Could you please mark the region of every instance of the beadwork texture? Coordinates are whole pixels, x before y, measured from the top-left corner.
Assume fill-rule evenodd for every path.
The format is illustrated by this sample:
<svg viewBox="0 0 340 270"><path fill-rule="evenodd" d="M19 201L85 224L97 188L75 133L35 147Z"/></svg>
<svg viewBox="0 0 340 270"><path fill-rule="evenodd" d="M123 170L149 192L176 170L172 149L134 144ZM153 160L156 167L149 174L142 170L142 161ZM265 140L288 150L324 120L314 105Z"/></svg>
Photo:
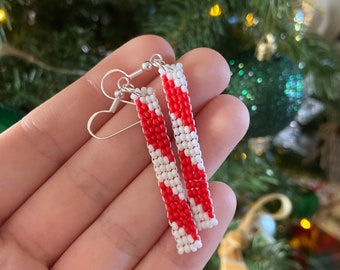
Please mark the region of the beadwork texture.
<svg viewBox="0 0 340 270"><path fill-rule="evenodd" d="M183 68L181 63L171 65L167 64L163 65L158 69L162 80L163 89L165 93L175 139L181 164L181 167L189 201L196 225L199 230L213 227L218 224L214 211L208 187L207 177L199 144L188 91L186 78L183 72Z"/></svg>
<svg viewBox="0 0 340 270"><path fill-rule="evenodd" d="M134 100L141 123L142 129L147 142L147 146L150 154L158 182L159 187L166 207L169 223L172 229L172 233L177 243L177 249L179 254L193 252L202 246L201 240L186 198L185 192L177 168L172 150L170 141L166 131L165 122L153 89L144 87L137 90L131 95L131 99Z"/></svg>

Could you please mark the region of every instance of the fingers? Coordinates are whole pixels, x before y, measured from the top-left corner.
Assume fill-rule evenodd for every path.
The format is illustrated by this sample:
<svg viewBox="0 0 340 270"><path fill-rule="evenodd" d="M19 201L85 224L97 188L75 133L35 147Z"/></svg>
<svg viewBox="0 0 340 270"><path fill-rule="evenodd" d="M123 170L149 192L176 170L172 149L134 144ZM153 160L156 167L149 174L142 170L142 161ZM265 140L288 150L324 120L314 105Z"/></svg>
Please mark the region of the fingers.
<svg viewBox="0 0 340 270"><path fill-rule="evenodd" d="M165 264L174 265L171 261L178 258L175 241L169 233L164 206L160 196L156 178L150 164L117 198L106 210L93 225L83 233L63 255L55 265L54 269L130 269L134 267L141 259L145 257L141 264L141 269L150 269L151 261L157 259L157 255ZM213 173L214 169L224 160L226 156L246 132L248 118L245 108L239 101L229 96L218 96L208 103L199 113L196 118L203 156L209 177ZM235 201L234 196L230 190L223 186L214 183L212 191L214 198L214 203L220 223L215 230L203 233L203 250L196 256L202 256L201 260L198 260L198 265L202 265L216 247L227 226L235 209ZM166 254L156 250L165 246L170 257L166 259ZM215 143L211 142L211 133L214 133ZM227 134L231 129L235 131L231 135ZM193 254L190 258L194 258Z"/></svg>
<svg viewBox="0 0 340 270"><path fill-rule="evenodd" d="M73 155L19 210L15 214L4 226L5 231L21 241L21 245L26 247L30 252L49 264L55 260L74 239L90 225L104 209L150 162L145 141L140 128L136 126L111 140L105 141L90 140ZM225 62L217 53L207 49L201 49L189 53L181 60L186 68L188 82L192 87L191 95L194 108L201 107L225 88L228 81L229 71ZM136 117L135 108L125 106L101 128L100 132L109 132L120 127L124 124L133 122ZM156 79L150 83L160 91L160 81ZM196 59L193 63L190 59ZM49 234L52 230L55 234Z"/></svg>
<svg viewBox="0 0 340 270"><path fill-rule="evenodd" d="M226 184L219 182L212 182L210 185L211 194L215 207L215 212L216 216L219 221L219 225L211 229L205 230L200 233L203 245L203 247L194 253L179 255L174 247L174 241L171 232L171 228L167 229L160 239L134 269L139 270L155 269L170 270L182 270L186 269L189 270L202 269L212 255L222 238L234 214L236 206L236 200L233 192Z"/></svg>
<svg viewBox="0 0 340 270"><path fill-rule="evenodd" d="M139 68L143 62L148 59L154 53L160 53L166 61L173 62L173 52L169 44L164 40L155 36L142 36L130 41L106 58L84 76L28 115L20 122L12 128L0 135L0 153L7 158L2 160L0 167L2 173L0 193L0 224L21 204L78 149L90 138L86 128L86 123L91 114L98 110L106 108L109 104L100 91L100 81L104 74L112 68L119 68L129 73ZM147 72L133 81L136 86L145 85L156 76L156 72ZM113 74L106 82L106 86L115 81L121 75ZM97 127L103 124L104 119L97 123Z"/></svg>

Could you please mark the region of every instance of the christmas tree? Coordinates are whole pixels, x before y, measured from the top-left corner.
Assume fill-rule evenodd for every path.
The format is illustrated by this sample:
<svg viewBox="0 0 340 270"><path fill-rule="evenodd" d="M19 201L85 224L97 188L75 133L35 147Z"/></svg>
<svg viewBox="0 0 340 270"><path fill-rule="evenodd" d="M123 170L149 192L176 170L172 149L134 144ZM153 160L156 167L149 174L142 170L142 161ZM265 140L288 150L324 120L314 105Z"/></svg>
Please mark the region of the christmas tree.
<svg viewBox="0 0 340 270"><path fill-rule="evenodd" d="M0 131L4 130L28 112L78 78L113 50L135 36L146 33L159 34L171 42L178 56L195 47L207 46L219 51L228 61L233 74L230 86L224 91L240 98L248 107L251 118L251 125L245 138L212 178L228 183L235 191L238 198L238 209L233 222L220 248L206 265L206 269L223 269L226 264L231 269L308 269L338 269L339 265L335 255L339 248L340 237L337 231L340 215L337 207L340 173L340 121L338 116L340 112L340 59L339 50L336 43L340 33L338 23L324 25L326 20L338 20L331 14L339 12L337 1L259 0L184 1L180 0L162 1L144 0L110 1L106 0L52 1L23 0L13 1L0 0ZM284 204L288 213L278 219L275 215ZM237 250L227 253L222 248L230 251L230 240L238 243ZM272 199L255 208L256 201L267 196ZM280 202L281 195L288 199Z"/></svg>

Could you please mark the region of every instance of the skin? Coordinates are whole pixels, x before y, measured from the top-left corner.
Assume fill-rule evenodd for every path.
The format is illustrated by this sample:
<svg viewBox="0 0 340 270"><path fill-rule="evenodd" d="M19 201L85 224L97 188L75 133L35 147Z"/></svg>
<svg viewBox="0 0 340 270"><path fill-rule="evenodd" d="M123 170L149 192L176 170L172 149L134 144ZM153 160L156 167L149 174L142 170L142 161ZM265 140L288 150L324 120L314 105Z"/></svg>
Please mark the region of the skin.
<svg viewBox="0 0 340 270"><path fill-rule="evenodd" d="M141 129L138 125L108 140L100 141L91 137L86 128L87 120L96 111L109 108L111 101L104 97L100 89L101 78L109 69L118 68L130 73L140 68L141 63L155 53L161 54L167 63L175 62L173 50L165 40L157 36L147 35L131 40L104 59L84 76L35 109L15 125L0 135L1 170L0 195L0 269L83 269L202 269L216 248L234 214L236 203L234 193L226 184L218 182L209 183L219 226L201 232L203 248L192 254L178 255L167 221L164 207ZM247 109L238 99L228 95L219 95L228 84L230 77L229 67L223 57L211 49L201 48L190 51L179 59L183 64L187 79L202 152L208 176L213 174L246 132L249 120ZM99 135L107 135L137 121L136 109L130 105L122 105L117 113L100 116L92 127ZM143 73L132 81L136 87L149 86L155 88L164 113L166 106L157 69ZM113 91L120 74L114 74L105 80L105 88Z"/></svg>

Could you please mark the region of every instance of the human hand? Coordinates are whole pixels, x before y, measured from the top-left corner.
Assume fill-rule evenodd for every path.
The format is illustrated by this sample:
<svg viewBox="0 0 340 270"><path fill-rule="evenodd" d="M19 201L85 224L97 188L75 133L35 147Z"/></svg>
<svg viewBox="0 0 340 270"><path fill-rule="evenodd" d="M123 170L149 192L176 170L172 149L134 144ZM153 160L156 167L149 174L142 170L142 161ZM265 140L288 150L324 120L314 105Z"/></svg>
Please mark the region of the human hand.
<svg viewBox="0 0 340 270"><path fill-rule="evenodd" d="M200 232L203 247L194 253L179 255L167 221L166 214L140 125L135 126L108 140L100 141L91 137L86 129L87 119L96 111L108 108L110 104L100 91L100 80L109 69L118 68L127 72L133 72L154 53L159 53L169 63L174 61L174 54L169 44L157 36L141 36L130 41L107 57L80 79L34 110L18 123L0 135L1 170L0 189L0 269L73 269L178 269L202 269L218 245L235 211L235 196L228 186L217 181L209 184L219 225ZM181 58L186 74L202 152L208 177L212 175L245 133L249 119L245 106L233 96L219 94L227 86L230 76L228 65L220 55L211 49L201 48L189 52ZM101 117L94 124L94 130L100 129L98 134L108 134L121 129L138 120L134 106L124 105L116 114ZM154 70L145 73L132 81L136 87L149 85L156 89L162 107L166 107L158 73ZM114 74L107 79L113 89L119 76Z"/></svg>

